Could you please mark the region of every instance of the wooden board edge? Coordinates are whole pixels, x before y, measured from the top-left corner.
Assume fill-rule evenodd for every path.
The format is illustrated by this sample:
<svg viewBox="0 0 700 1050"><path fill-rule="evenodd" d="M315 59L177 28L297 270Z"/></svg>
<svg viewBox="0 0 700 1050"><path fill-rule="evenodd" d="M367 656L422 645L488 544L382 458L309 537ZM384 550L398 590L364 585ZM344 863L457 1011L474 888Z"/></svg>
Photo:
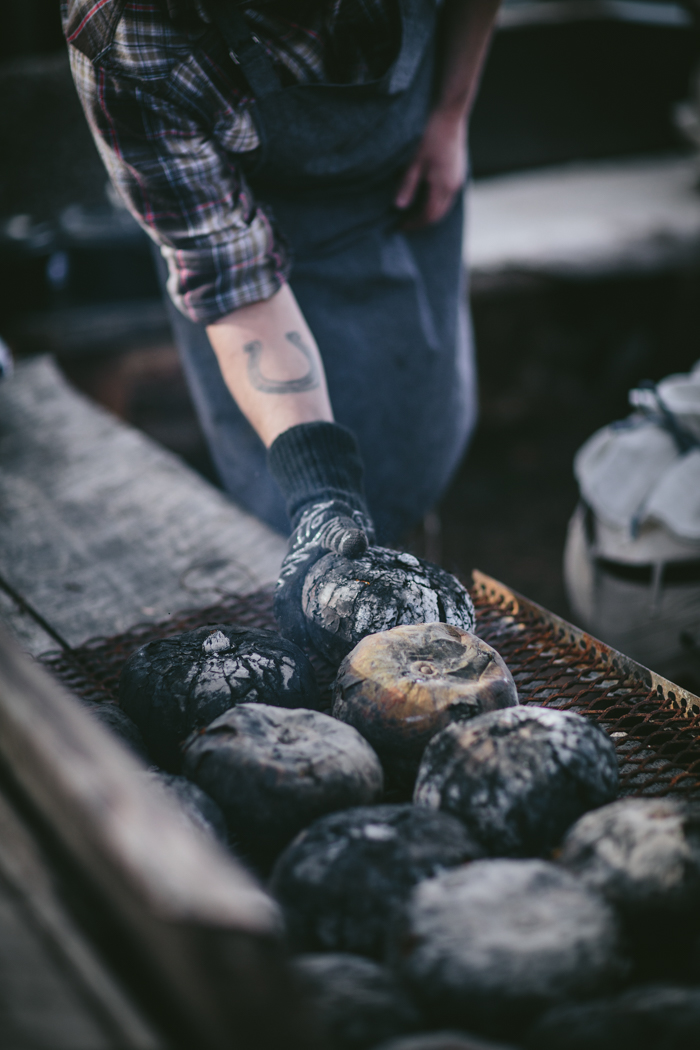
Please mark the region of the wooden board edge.
<svg viewBox="0 0 700 1050"><path fill-rule="evenodd" d="M282 1041L289 1047L312 1045L302 1035L281 938L281 917L277 906L257 882L209 837L181 820L176 805L147 783L143 767L57 683L0 630L0 763L125 929L131 942L148 962L189 1039L206 1048L271 1050Z"/></svg>

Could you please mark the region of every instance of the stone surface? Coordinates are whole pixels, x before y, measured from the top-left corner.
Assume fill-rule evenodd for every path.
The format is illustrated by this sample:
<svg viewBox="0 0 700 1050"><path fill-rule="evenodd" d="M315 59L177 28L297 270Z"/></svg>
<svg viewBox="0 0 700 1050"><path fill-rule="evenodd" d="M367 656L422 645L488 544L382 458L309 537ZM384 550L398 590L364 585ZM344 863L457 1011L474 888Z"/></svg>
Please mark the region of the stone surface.
<svg viewBox="0 0 700 1050"><path fill-rule="evenodd" d="M331 1050L368 1050L379 1042L396 1035L415 1030L421 1024L419 1013L390 971L374 962L356 955L339 953L297 955L292 965L301 991L309 1003L325 1039L323 1045Z"/></svg>
<svg viewBox="0 0 700 1050"><path fill-rule="evenodd" d="M614 800L618 787L617 757L611 741L603 731L579 715L535 706L523 706L484 714L465 724L453 723L434 738L426 749L417 778L413 801L460 816L473 836L494 856L531 856L545 854L558 844L566 830L583 812Z"/></svg>
<svg viewBox="0 0 700 1050"><path fill-rule="evenodd" d="M221 806L234 841L257 858L270 859L300 831L318 817L333 811L376 801L383 790L383 775L378 757L358 732L325 714L305 709L292 710L260 704L245 703L231 709L189 739L184 754L183 772L203 789Z"/></svg>
<svg viewBox="0 0 700 1050"><path fill-rule="evenodd" d="M278 859L270 887L283 906L291 944L303 950L347 951L379 957L383 955L387 928L417 882L483 854L459 821L447 815L407 804L353 808L321 818L299 836Z"/></svg>
<svg viewBox="0 0 700 1050"><path fill-rule="evenodd" d="M425 746L434 735L453 721L463 722L487 711L518 705L517 688L504 661L494 649L474 635L449 624L430 623L404 626L364 638L342 662L336 679L332 712L334 716L355 727L374 747L387 770L401 777L414 777Z"/></svg>
<svg viewBox="0 0 700 1050"><path fill-rule="evenodd" d="M635 987L617 996L582 1004L558 1007L548 1012L527 1036L527 1050L688 1050L697 1045L700 1031L700 989L656 984Z"/></svg>
<svg viewBox="0 0 700 1050"><path fill-rule="evenodd" d="M121 675L119 691L120 704L139 726L154 761L168 770L179 770L181 759L181 744L192 730L203 727L240 702L258 702L292 708L303 707L317 708L320 703L314 672L304 654L292 643L270 631L225 625L211 625L170 638L149 642L129 658Z"/></svg>
<svg viewBox="0 0 700 1050"><path fill-rule="evenodd" d="M363 556L352 560L329 552L308 571L302 591L302 607L312 645L336 664L365 636L406 624L445 622L470 632L474 626L474 610L468 593L454 577L438 567L409 554L372 546Z"/></svg>
<svg viewBox="0 0 700 1050"><path fill-rule="evenodd" d="M564 869L542 860L484 860L460 867L419 884L414 890L403 920L394 931L390 956L398 972L436 1021L500 1037L516 1036L542 1010L562 1000L590 996L608 989L624 973L614 912L606 902Z"/></svg>

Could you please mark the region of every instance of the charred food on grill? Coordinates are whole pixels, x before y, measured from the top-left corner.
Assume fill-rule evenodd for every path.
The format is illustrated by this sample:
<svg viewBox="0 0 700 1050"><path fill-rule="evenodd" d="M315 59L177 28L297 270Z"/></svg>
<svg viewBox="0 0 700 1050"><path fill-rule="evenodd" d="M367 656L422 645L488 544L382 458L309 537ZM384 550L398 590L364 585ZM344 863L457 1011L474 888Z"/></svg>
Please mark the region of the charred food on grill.
<svg viewBox="0 0 700 1050"><path fill-rule="evenodd" d="M559 860L587 884L601 893L618 909L640 974L646 978L682 978L697 965L700 927L700 806L670 799L645 799L631 798L618 801L584 816L571 828L564 840Z"/></svg>
<svg viewBox="0 0 700 1050"><path fill-rule="evenodd" d="M194 733L185 746L183 768L186 776L205 790L222 807L232 838L249 852L269 860L301 830L322 814L377 800L383 789L383 773L378 757L356 730L324 714L301 708L292 710L247 702L227 711L204 730Z"/></svg>
<svg viewBox="0 0 700 1050"><path fill-rule="evenodd" d="M222 811L215 801L199 787L182 776L159 772L150 772L146 774L148 780L166 792L171 799L176 802L184 819L225 844L228 840L226 824Z"/></svg>
<svg viewBox="0 0 700 1050"><path fill-rule="evenodd" d="M531 1050L690 1050L700 1043L700 989L661 984L636 986L619 995L586 1003L557 1007L546 1013L528 1034L527 1047Z"/></svg>
<svg viewBox="0 0 700 1050"><path fill-rule="evenodd" d="M516 1050L501 1043L497 1043L462 1032L454 1031L437 1031L410 1036L400 1037L378 1045L374 1050Z"/></svg>
<svg viewBox="0 0 700 1050"><path fill-rule="evenodd" d="M168 771L178 771L181 763L181 743L193 729L205 726L225 711L241 702L256 702L290 708L305 707L318 710L320 704L315 675L307 658L297 646L271 631L216 624L146 644L129 658L121 675L119 691L120 705L139 727L153 760Z"/></svg>
<svg viewBox="0 0 700 1050"><path fill-rule="evenodd" d="M573 825L565 837L559 861L624 912L635 913L657 910L682 914L689 918L700 911L700 806L685 804L674 800L629 798L615 802L585 815Z"/></svg>
<svg viewBox="0 0 700 1050"><path fill-rule="evenodd" d="M480 860L417 884L401 922L394 928L390 954L397 971L432 1017L442 1022L504 1038L533 1020L540 1011L568 998L582 998L601 992L624 973L615 913L607 903L567 871L550 862L538 860Z"/></svg>
<svg viewBox="0 0 700 1050"><path fill-rule="evenodd" d="M414 777L426 745L435 734L453 721L463 722L485 712L518 705L517 689L505 662L493 648L472 634L450 624L430 623L402 626L364 638L341 663L334 689L333 716L353 726L370 742L382 761L387 772L400 779Z"/></svg>
<svg viewBox="0 0 700 1050"><path fill-rule="evenodd" d="M324 1039L323 1045L331 1050L369 1050L379 1042L403 1033L415 1031L421 1024L420 1014L389 970L373 961L356 955L340 953L298 955L292 965L299 989L312 1009Z"/></svg>
<svg viewBox="0 0 700 1050"><path fill-rule="evenodd" d="M82 705L90 711L91 715L115 735L139 758L147 764L149 761L149 756L141 733L138 727L118 705L109 701L96 702L92 701L87 701Z"/></svg>
<svg viewBox="0 0 700 1050"><path fill-rule="evenodd" d="M475 621L473 605L467 591L454 577L438 567L408 554L372 546L365 554L355 559L348 559L333 553L326 554L307 572L302 591L302 607L310 640L316 649L337 665L365 636L405 624L439 622L448 623L467 631L473 630Z"/></svg>
<svg viewBox="0 0 700 1050"><path fill-rule="evenodd" d="M270 886L284 908L288 934L293 945L304 950L348 951L378 957L383 954L387 927L417 882L484 854L460 822L451 816L407 804L359 807L323 817L303 831L278 859Z"/></svg>
<svg viewBox="0 0 700 1050"><path fill-rule="evenodd" d="M413 802L457 815L491 856L540 856L555 847L568 827L587 810L614 800L618 789L618 764L613 744L603 731L580 715L532 706L522 706L483 714L467 723L453 723L439 733L427 746L417 776Z"/></svg>

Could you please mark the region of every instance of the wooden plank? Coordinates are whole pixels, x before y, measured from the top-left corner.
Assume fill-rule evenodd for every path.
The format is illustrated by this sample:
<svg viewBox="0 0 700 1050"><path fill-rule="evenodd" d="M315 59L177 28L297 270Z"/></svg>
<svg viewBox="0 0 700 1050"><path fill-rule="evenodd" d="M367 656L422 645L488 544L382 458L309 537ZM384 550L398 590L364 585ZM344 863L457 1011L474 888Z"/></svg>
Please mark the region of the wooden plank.
<svg viewBox="0 0 700 1050"><path fill-rule="evenodd" d="M72 390L49 357L20 363L14 375L0 385L0 576L73 648L91 637L121 632L140 622L156 622L184 609L214 603L225 593L247 593L275 581L286 546L284 539L238 507L176 457Z"/></svg>
<svg viewBox="0 0 700 1050"><path fill-rule="evenodd" d="M477 291L495 277L516 273L580 279L626 273L646 273L696 263L700 258L700 196L697 192L698 164L693 155L577 163L477 180L469 187L465 239L465 263L469 266Z"/></svg>
<svg viewBox="0 0 700 1050"><path fill-rule="evenodd" d="M134 1007L70 918L56 894L51 873L33 835L6 797L0 795L0 999L4 1008L0 1014L0 1041L5 1048L30 1046L36 1050L164 1050L165 1045Z"/></svg>
<svg viewBox="0 0 700 1050"><path fill-rule="evenodd" d="M0 582L0 623L4 624L11 634L24 650L32 655L37 656L49 650L57 647L57 640L49 633L45 629L31 612L4 589Z"/></svg>
<svg viewBox="0 0 700 1050"><path fill-rule="evenodd" d="M238 863L203 832L182 822L173 802L144 782L138 762L41 669L0 632L0 761L102 898L131 942L135 958L147 965L162 1022L171 1021L168 1034L179 1045L193 1045L210 1050L275 1050L313 1045L302 1030L288 980L280 938L281 920L276 904Z"/></svg>

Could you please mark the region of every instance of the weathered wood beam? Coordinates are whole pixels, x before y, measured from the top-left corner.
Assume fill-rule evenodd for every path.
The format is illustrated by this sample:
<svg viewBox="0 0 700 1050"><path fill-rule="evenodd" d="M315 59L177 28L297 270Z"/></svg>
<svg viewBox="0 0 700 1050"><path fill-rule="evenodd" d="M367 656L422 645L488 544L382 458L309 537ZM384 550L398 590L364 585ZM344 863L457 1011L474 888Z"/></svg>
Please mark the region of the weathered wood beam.
<svg viewBox="0 0 700 1050"><path fill-rule="evenodd" d="M0 763L122 926L136 955L144 962L172 1014L171 1034L180 1032L182 1044L212 1050L261 1050L311 1046L303 1035L289 985L280 935L281 921L276 904L234 859L204 834L184 824L173 804L145 783L138 763L38 666L22 653L5 633L0 633Z"/></svg>

